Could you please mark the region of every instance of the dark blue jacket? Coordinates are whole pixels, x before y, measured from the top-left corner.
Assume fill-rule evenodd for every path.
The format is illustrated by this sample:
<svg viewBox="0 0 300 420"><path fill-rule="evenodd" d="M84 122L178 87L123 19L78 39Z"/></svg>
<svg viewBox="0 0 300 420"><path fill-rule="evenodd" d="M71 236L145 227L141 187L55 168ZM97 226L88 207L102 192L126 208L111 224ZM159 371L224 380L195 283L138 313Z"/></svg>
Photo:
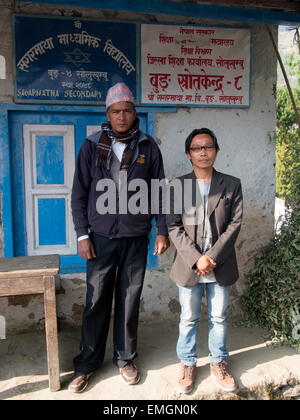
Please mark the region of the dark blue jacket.
<svg viewBox="0 0 300 420"><path fill-rule="evenodd" d="M161 152L153 138L140 131L137 144L132 162L127 172L127 183L135 179L141 179L145 180L148 186L149 206L147 214L120 214L120 211L104 214L99 214L97 210L97 201L102 194L107 194L107 189L103 191L97 191L97 184L99 180L110 179L113 183L111 175L105 164L100 168L95 166L96 156L96 147L102 132L98 131L87 138L81 147L77 159L73 183L71 203L74 226L78 237L87 234L90 230L98 234L111 238L117 238L138 236L148 234L151 229L151 221L153 216L151 213L151 199L150 195L151 187L151 179L164 179L165 177ZM155 214L156 222L157 234L168 235L168 232L164 214ZM128 201L138 190L136 191L128 191Z"/></svg>

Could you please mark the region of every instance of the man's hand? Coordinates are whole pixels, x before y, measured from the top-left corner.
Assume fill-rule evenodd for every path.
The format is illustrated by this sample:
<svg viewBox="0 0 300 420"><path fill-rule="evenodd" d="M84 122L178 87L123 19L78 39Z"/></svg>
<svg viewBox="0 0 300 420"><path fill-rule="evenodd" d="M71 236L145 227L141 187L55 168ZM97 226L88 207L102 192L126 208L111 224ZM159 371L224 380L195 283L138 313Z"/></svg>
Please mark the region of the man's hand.
<svg viewBox="0 0 300 420"><path fill-rule="evenodd" d="M91 259L96 258L96 253L95 255L94 247L92 241L88 238L84 239L83 239L78 242L78 247L79 255L83 258L87 260Z"/></svg>
<svg viewBox="0 0 300 420"><path fill-rule="evenodd" d="M205 275L213 271L216 266L216 264L214 260L210 257L207 255L202 255L198 260L196 263L196 267L195 271L197 275Z"/></svg>
<svg viewBox="0 0 300 420"><path fill-rule="evenodd" d="M168 236L164 235L157 235L155 242L153 255L160 255L164 253L168 248L170 246L170 242L169 241Z"/></svg>

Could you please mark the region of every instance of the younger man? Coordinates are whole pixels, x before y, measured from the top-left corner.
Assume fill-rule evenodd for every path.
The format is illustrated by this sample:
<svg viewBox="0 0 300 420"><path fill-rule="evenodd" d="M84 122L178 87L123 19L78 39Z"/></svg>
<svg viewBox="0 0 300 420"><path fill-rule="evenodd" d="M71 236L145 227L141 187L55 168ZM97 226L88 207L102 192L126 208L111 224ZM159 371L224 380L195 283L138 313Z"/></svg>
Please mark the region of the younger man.
<svg viewBox="0 0 300 420"><path fill-rule="evenodd" d="M192 201L194 207L188 208L183 207L181 214L175 214L174 210L167 218L169 235L176 248L176 256L171 270L170 277L178 285L181 314L179 329L179 338L177 344L177 354L182 363L178 383L182 393L190 393L193 389L197 373L196 360L196 342L201 310L202 295L206 292L209 323L209 353L211 372L222 389L226 391L234 391L236 387L235 380L228 371L227 364L228 353L226 347L227 318L226 311L229 303L230 287L238 280L238 271L234 245L241 227L242 219L242 193L240 179L216 171L213 167L219 148L216 137L212 131L206 128L193 130L186 140L185 147L186 154L193 166L193 172L178 178L182 185L182 191L174 196L173 209L184 201L183 197L195 197L198 193L198 202Z"/></svg>

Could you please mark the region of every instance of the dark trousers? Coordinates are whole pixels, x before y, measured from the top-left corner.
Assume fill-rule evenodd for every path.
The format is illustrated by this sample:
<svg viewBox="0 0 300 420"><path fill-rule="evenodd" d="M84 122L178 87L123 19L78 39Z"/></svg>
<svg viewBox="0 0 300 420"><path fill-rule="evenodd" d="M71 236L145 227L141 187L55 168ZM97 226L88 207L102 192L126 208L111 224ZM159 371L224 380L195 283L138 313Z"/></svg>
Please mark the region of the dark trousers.
<svg viewBox="0 0 300 420"><path fill-rule="evenodd" d="M148 235L130 238L111 239L92 233L91 238L95 248L96 258L87 262L87 286L86 305L82 322L82 337L79 355L74 358L75 370L84 373L88 373L99 367L104 358L105 350L112 309L113 293L115 298L114 315L114 329L113 333L114 345L113 361L120 368L124 367L127 363L136 357L138 320L140 297L142 290L147 260L148 242Z"/></svg>

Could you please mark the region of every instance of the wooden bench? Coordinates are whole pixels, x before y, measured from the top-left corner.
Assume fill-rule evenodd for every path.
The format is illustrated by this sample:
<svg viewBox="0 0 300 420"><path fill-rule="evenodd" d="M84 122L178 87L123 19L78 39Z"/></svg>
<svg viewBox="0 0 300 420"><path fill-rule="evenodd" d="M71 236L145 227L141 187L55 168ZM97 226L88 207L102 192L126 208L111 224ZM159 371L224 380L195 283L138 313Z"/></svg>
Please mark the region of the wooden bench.
<svg viewBox="0 0 300 420"><path fill-rule="evenodd" d="M45 255L43 256L34 256L7 258L0 258L0 296L24 295L29 294L44 294L44 300L45 324L49 383L50 391L58 391L60 388L59 365L58 340L57 333L56 301L55 288L55 276L59 270L59 255Z"/></svg>

